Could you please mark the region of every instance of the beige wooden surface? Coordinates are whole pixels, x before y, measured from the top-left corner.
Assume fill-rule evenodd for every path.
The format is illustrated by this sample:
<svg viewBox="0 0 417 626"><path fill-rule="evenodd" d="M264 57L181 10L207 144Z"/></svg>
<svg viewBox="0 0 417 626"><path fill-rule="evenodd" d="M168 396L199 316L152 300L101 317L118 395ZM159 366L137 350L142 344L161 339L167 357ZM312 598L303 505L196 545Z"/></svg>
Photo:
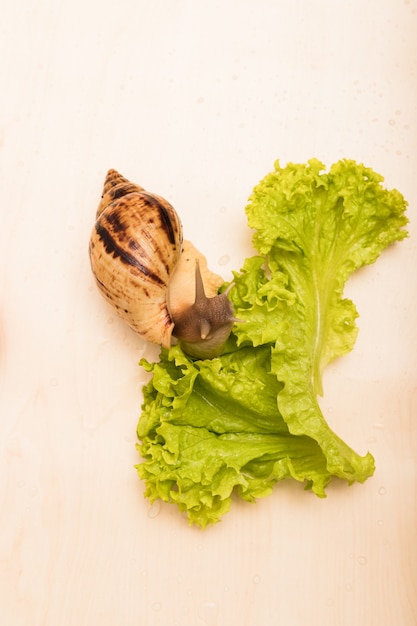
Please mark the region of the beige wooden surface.
<svg viewBox="0 0 417 626"><path fill-rule="evenodd" d="M24 0L2 4L0 27L0 619L2 626L372 626L417 625L416 457L417 389L416 272L417 250L417 0L167 1ZM279 485L272 496L253 505L236 502L222 523L204 532L190 527L172 506L147 503L133 466L138 460L135 435L144 376L136 364L141 356L156 357L156 352L117 321L95 289L86 250L105 171L113 166L131 179L168 198L180 212L187 236L207 254L211 267L228 279L252 251L243 209L251 189L273 166L274 160L302 162L316 156L329 164L343 157L360 160L385 176L387 187L396 187L408 198L411 238L385 252L378 263L354 276L346 290L360 309L360 335L354 352L333 365L326 374L323 407L333 429L361 454L369 450L376 456L376 475L362 486L331 485L324 501L290 482Z"/></svg>

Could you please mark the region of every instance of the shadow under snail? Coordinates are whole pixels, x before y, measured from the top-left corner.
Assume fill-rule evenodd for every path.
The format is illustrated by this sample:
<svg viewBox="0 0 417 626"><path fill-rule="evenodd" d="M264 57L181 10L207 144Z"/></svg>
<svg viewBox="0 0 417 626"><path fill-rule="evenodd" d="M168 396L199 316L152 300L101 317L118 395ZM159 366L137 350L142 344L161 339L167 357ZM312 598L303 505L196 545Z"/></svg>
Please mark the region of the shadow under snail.
<svg viewBox="0 0 417 626"><path fill-rule="evenodd" d="M149 341L167 348L171 345L172 336L180 341L184 352L195 358L212 358L220 354L235 322L239 321L234 316L233 309L228 297L228 290L218 295L219 288L224 282L222 278L208 270L205 257L188 241L183 240L182 227L179 217L169 202L124 178L116 170L110 169L106 176L103 193L96 215L96 221L91 235L89 249L92 270L101 293L114 308L118 315L128 323L132 329Z"/></svg>

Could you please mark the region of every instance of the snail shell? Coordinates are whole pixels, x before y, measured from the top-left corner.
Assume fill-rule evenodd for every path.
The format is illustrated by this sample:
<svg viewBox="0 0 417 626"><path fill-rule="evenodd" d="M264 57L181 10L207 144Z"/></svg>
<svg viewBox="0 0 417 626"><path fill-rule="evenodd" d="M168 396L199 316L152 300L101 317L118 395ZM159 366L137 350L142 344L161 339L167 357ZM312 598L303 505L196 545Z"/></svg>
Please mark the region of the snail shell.
<svg viewBox="0 0 417 626"><path fill-rule="evenodd" d="M141 187L132 183L114 170L109 170L105 180L103 193L96 215L96 222L90 238L90 261L97 284L103 296L115 309L118 315L128 323L132 329L149 341L169 348L173 335L181 340L184 351L198 358L210 358L220 353L235 321L231 304L226 293L218 295L217 290L223 282L222 278L208 270L205 257L188 241L183 241L182 226L176 211L164 198L148 192Z"/></svg>

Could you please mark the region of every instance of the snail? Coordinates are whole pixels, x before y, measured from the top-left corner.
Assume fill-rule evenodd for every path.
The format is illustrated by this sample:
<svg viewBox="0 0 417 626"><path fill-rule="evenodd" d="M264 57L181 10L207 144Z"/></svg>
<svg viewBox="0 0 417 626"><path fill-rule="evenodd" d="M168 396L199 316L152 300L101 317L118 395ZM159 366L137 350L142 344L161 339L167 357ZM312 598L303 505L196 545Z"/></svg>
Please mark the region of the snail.
<svg viewBox="0 0 417 626"><path fill-rule="evenodd" d="M149 192L126 179L112 168L106 175L103 193L96 214L96 221L90 238L89 251L92 270L101 293L133 330L150 342L169 348L173 340L179 340L184 351L193 358L213 358L221 353L236 320L228 294L230 287L222 294L217 293L224 280L208 270L205 257L188 241L183 240L182 224L174 208L164 198Z"/></svg>

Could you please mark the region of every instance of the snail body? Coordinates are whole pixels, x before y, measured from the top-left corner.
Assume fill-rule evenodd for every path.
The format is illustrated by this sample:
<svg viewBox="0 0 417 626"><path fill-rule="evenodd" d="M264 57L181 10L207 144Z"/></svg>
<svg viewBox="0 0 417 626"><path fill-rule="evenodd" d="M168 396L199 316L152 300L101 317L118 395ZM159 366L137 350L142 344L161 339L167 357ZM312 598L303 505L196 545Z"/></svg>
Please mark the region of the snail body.
<svg viewBox="0 0 417 626"><path fill-rule="evenodd" d="M183 240L181 221L172 205L164 199L132 183L114 170L109 170L106 177L102 197L96 213L96 221L91 235L89 248L91 267L100 291L119 316L127 322L133 330L151 342L169 348L173 336L180 340L184 351L196 358L212 358L220 353L235 321L232 307L226 293L217 294L224 279L208 270L205 258L190 242Z"/></svg>

